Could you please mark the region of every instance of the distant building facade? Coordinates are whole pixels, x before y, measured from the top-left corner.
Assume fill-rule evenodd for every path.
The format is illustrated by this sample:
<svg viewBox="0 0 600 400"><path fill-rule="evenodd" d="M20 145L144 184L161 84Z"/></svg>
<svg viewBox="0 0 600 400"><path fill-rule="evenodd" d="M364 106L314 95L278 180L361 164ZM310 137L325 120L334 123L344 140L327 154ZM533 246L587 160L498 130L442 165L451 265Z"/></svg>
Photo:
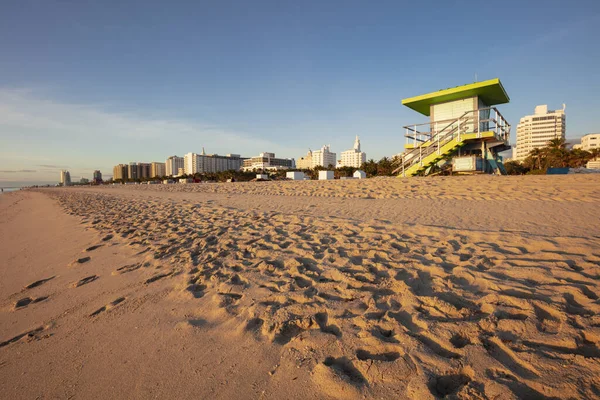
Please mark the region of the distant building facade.
<svg viewBox="0 0 600 400"><path fill-rule="evenodd" d="M173 176L178 175L178 172L179 168L184 168L184 159L183 157L179 157L175 155L176 156L171 156L167 158L165 165L165 172L166 176Z"/></svg>
<svg viewBox="0 0 600 400"><path fill-rule="evenodd" d="M151 163L130 162L128 166L128 178L132 180L138 180L151 177Z"/></svg>
<svg viewBox="0 0 600 400"><path fill-rule="evenodd" d="M355 140L353 149L341 152L341 158L338 163L336 167L346 167L361 168L362 164L366 162L366 153L361 151L360 140L357 134Z"/></svg>
<svg viewBox="0 0 600 400"><path fill-rule="evenodd" d="M581 140L581 144L579 148L585 151L591 152L592 151L600 151L600 133L594 133L592 134L588 134L583 136ZM600 169L600 157L596 156L595 158L587 162L586 168L591 169Z"/></svg>
<svg viewBox="0 0 600 400"><path fill-rule="evenodd" d="M132 162L128 164L128 179L135 180L140 179L140 168L139 170L138 165L136 162Z"/></svg>
<svg viewBox="0 0 600 400"><path fill-rule="evenodd" d="M588 169L600 169L600 159L594 159L596 160L591 160L587 162L586 167Z"/></svg>
<svg viewBox="0 0 600 400"><path fill-rule="evenodd" d="M153 178L163 177L166 176L166 164L164 163L156 162L152 162L151 165L151 170L150 177Z"/></svg>
<svg viewBox="0 0 600 400"><path fill-rule="evenodd" d="M259 156L243 160L243 171L264 170L278 170L295 168L296 166L294 158L281 159L283 158L276 158L274 153L265 152L259 154Z"/></svg>
<svg viewBox="0 0 600 400"><path fill-rule="evenodd" d="M97 184L102 183L103 179L102 178L102 174L100 170L95 170L93 173L93 182Z"/></svg>
<svg viewBox="0 0 600 400"><path fill-rule="evenodd" d="M312 152L310 149L305 157L300 157L296 162L296 168L301 169L311 169L312 167Z"/></svg>
<svg viewBox="0 0 600 400"><path fill-rule="evenodd" d="M129 178L128 171L128 165L124 164L119 164L113 167L113 180L121 180L125 181Z"/></svg>
<svg viewBox="0 0 600 400"><path fill-rule="evenodd" d="M330 152L330 145L325 145L320 149L312 152L312 168L319 166L325 167L326 168L330 166L330 165L335 166L337 162L336 159L336 153Z"/></svg>
<svg viewBox="0 0 600 400"><path fill-rule="evenodd" d="M517 161L521 161L525 160L533 149L546 147L549 141L556 138L565 138L566 130L566 116L564 106L562 110L549 111L547 105L540 105L535 107L534 114L521 118L517 128L516 138L517 138L516 148L513 153L513 158Z"/></svg>
<svg viewBox="0 0 600 400"><path fill-rule="evenodd" d="M70 172L66 170L61 170L60 175L60 184L63 186L69 186L71 185L71 181Z"/></svg>
<svg viewBox="0 0 600 400"><path fill-rule="evenodd" d="M243 160L239 154L230 154L223 156L215 154L207 155L203 148L202 154L189 153L184 156L184 168L185 174L191 175L197 173L213 173L231 170L239 170L242 166Z"/></svg>
<svg viewBox="0 0 600 400"><path fill-rule="evenodd" d="M140 178L150 178L151 176L151 163L138 163L138 167L140 172Z"/></svg>
<svg viewBox="0 0 600 400"><path fill-rule="evenodd" d="M137 162L132 162L128 164L128 178L131 180L136 180L140 178L141 172Z"/></svg>
<svg viewBox="0 0 600 400"><path fill-rule="evenodd" d="M591 133L593 134L588 134L583 136L581 139L581 144L580 149L586 151L590 151L594 149L600 149L600 133Z"/></svg>

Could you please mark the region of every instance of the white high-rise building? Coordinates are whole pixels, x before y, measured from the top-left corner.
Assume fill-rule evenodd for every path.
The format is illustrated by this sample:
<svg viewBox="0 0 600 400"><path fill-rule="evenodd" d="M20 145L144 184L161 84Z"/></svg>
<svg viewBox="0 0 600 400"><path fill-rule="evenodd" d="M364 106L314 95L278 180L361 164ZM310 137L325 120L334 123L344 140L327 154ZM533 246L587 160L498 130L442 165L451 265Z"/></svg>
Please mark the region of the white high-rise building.
<svg viewBox="0 0 600 400"><path fill-rule="evenodd" d="M70 186L71 184L70 172L66 170L61 170L60 175L60 184L63 186Z"/></svg>
<svg viewBox="0 0 600 400"><path fill-rule="evenodd" d="M547 105L540 105L535 107L534 114L521 118L517 128L516 138L517 138L516 148L513 153L515 161L522 161L526 159L529 154L533 149L546 147L549 141L555 138L565 138L566 130L566 117L564 104L562 110L549 111Z"/></svg>
<svg viewBox="0 0 600 400"><path fill-rule="evenodd" d="M179 157L175 155L175 156L168 157L165 164L165 175L168 176L173 176L178 175L178 172L179 168L184 168L184 159L183 157Z"/></svg>
<svg viewBox="0 0 600 400"><path fill-rule="evenodd" d="M313 151L309 150L306 156L300 157L296 162L296 168L301 169L308 169L312 168L312 152Z"/></svg>
<svg viewBox="0 0 600 400"><path fill-rule="evenodd" d="M584 135L581 139L581 144L579 145L575 145L574 148L578 148L585 151L590 151L594 149L600 149L600 133L589 133L591 134Z"/></svg>
<svg viewBox="0 0 600 400"><path fill-rule="evenodd" d="M330 152L330 145L325 145L320 150L312 151L312 155L311 164L312 168L319 166L325 167L326 169L330 165L335 166L337 161L336 160L336 153Z"/></svg>
<svg viewBox="0 0 600 400"><path fill-rule="evenodd" d="M193 174L198 171L197 170L198 159L199 155L195 153L188 153L184 155L184 173L187 175Z"/></svg>
<svg viewBox="0 0 600 400"><path fill-rule="evenodd" d="M215 154L207 155L203 149L201 154L189 153L184 156L184 168L185 174L204 173L212 173L233 170L239 170L242 166L243 160L239 154L230 154L223 156Z"/></svg>
<svg viewBox="0 0 600 400"><path fill-rule="evenodd" d="M360 140L357 134L355 141L353 149L348 150L341 153L341 158L338 163L337 167L347 167L360 168L362 164L366 162L366 153L361 151Z"/></svg>
<svg viewBox="0 0 600 400"><path fill-rule="evenodd" d="M284 159L275 157L275 153L265 152L258 154L258 156L249 158L243 160L243 164L242 169L246 171L284 170L296 167L295 160L291 158Z"/></svg>

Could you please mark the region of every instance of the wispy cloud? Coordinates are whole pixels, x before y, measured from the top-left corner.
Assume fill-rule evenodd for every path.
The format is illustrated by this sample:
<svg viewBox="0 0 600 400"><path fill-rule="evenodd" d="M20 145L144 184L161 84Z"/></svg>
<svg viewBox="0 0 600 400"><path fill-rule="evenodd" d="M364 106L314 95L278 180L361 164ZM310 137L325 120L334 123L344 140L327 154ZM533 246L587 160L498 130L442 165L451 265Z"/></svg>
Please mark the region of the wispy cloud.
<svg viewBox="0 0 600 400"><path fill-rule="evenodd" d="M174 154L182 155L188 152L200 152L204 146L207 152L220 154L235 153L250 156L266 151L276 152L280 156L292 157L297 154L304 154L305 150L286 147L284 143L277 143L260 138L258 134L229 129L225 126L219 126L199 121L157 116L151 110L139 113L114 111L114 107L103 105L75 104L54 99L45 91L0 88L0 140L3 144L0 154L0 167L8 170L27 169L33 166L39 167L37 179L58 179L57 169L69 169L72 176L88 175L97 168L106 173L112 172L112 166L121 162L140 161L161 161Z"/></svg>
<svg viewBox="0 0 600 400"><path fill-rule="evenodd" d="M205 123L174 118L159 118L140 114L108 111L102 106L71 104L50 99L29 89L0 89L0 126L24 131L27 136L53 137L59 135L61 141L76 140L93 140L87 144L94 145L101 141L120 139L125 140L162 140L168 142L185 139L191 145L189 151L198 151L197 146L217 149L221 152L259 151L265 151L269 147L281 148L279 144L258 138L247 132L234 131L223 127ZM112 146L122 146L120 142L112 142Z"/></svg>
<svg viewBox="0 0 600 400"><path fill-rule="evenodd" d="M20 170L0 170L0 173L33 173L37 172L36 170L32 170L22 169Z"/></svg>
<svg viewBox="0 0 600 400"><path fill-rule="evenodd" d="M61 165L52 165L41 164L37 165L37 166L45 168L54 169L65 169L69 168L69 166Z"/></svg>

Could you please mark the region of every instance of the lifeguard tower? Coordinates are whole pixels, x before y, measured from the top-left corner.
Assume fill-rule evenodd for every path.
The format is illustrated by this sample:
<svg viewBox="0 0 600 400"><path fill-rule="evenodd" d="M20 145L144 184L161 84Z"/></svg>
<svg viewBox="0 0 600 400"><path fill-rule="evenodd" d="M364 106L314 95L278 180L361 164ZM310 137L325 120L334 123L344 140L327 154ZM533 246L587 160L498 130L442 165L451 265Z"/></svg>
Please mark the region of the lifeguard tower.
<svg viewBox="0 0 600 400"><path fill-rule="evenodd" d="M506 174L501 157L497 154L509 149L510 126L494 105L509 103L509 98L498 78L447 89L402 100L402 104L430 118L428 123L405 126L406 138L405 151L401 154L399 164L394 172L401 177L420 175L428 175L436 166L440 167L451 162L453 173L483 173Z"/></svg>

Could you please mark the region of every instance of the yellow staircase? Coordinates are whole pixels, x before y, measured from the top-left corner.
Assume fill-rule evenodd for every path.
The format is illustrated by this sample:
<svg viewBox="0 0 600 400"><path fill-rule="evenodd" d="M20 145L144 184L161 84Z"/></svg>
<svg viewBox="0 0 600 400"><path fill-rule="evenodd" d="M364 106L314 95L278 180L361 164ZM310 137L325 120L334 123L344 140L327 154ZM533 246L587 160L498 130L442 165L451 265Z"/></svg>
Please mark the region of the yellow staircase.
<svg viewBox="0 0 600 400"><path fill-rule="evenodd" d="M406 150L402 155L394 172L401 177L414 176L422 173L427 174L430 168L443 159L449 159L462 147L469 143L485 141L492 143L507 143L511 126L503 124L498 124L498 118L484 120L477 117L477 110L464 113L461 117L443 122L448 124L441 130L433 129L427 132L420 132L410 126L411 134L406 134L407 138L413 139L413 143L407 143ZM486 157L492 168L500 174L505 173L503 166L497 164L495 156ZM422 124L431 126L433 124Z"/></svg>
<svg viewBox="0 0 600 400"><path fill-rule="evenodd" d="M403 155L400 164L394 171L402 176L414 176L426 170L437 163L441 160L451 155L466 143L467 140L472 139L473 134L469 134L465 132L460 132L473 125L473 119L468 115L471 113L465 113L464 115L449 123L446 127L430 136L427 140L422 140L418 139L421 143L411 149L407 149Z"/></svg>

